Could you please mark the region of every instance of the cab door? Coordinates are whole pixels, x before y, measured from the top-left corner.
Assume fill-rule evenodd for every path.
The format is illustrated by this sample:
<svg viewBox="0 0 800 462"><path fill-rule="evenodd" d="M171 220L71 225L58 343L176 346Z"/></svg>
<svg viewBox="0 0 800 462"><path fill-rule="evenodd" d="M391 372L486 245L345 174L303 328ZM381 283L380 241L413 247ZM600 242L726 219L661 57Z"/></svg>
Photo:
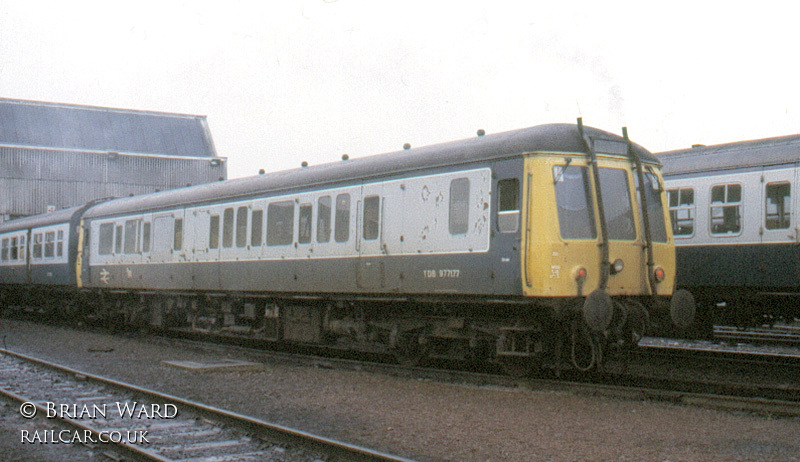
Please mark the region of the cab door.
<svg viewBox="0 0 800 462"><path fill-rule="evenodd" d="M609 270L608 291L613 294L636 294L645 293L649 290L646 267L646 254L643 250L643 238L634 213L635 183L629 169L625 163L613 164L609 162L599 169L603 205L608 236L609 258ZM614 270L616 262L618 270Z"/></svg>

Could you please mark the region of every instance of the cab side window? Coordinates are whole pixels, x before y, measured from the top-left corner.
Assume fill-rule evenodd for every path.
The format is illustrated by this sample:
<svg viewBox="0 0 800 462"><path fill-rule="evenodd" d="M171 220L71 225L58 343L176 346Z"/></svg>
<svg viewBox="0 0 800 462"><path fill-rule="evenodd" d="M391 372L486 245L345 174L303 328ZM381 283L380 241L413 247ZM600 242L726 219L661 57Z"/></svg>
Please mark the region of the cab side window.
<svg viewBox="0 0 800 462"><path fill-rule="evenodd" d="M498 230L502 233L516 233L519 229L520 206L519 205L519 181L515 177L498 181L498 201L497 224Z"/></svg>

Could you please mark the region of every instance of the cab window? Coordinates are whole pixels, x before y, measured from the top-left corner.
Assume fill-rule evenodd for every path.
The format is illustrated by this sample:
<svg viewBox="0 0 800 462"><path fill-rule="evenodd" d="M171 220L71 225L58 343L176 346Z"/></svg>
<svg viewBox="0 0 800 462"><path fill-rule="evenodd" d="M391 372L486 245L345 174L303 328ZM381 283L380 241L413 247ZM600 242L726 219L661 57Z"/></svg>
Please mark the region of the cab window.
<svg viewBox="0 0 800 462"><path fill-rule="evenodd" d="M643 175L645 185L644 189L647 202L647 208L651 239L654 242L663 243L667 241L666 224L664 220L664 210L662 202L662 187L656 175L651 172L645 172ZM640 206L642 201L639 190L638 175L634 175L637 196Z"/></svg>
<svg viewBox="0 0 800 462"><path fill-rule="evenodd" d="M560 232L563 239L596 239L597 236L588 168L581 166L554 166L553 173Z"/></svg>
<svg viewBox="0 0 800 462"><path fill-rule="evenodd" d="M609 240L635 240L636 238L629 184L627 171L622 169L600 168L599 174L606 226Z"/></svg>

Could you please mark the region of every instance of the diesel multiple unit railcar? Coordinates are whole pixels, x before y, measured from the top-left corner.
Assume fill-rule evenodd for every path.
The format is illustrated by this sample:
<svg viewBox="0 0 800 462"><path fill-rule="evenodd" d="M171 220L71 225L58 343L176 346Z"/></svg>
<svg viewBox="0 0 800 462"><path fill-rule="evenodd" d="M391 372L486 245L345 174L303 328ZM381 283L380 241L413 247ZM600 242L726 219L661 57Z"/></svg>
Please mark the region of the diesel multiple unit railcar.
<svg viewBox="0 0 800 462"><path fill-rule="evenodd" d="M800 226L797 221L800 204L796 193L800 184L800 135L789 136L709 146L702 146L658 154L663 163L678 264L678 284L693 293L698 303L698 324L707 332L714 323L744 327L779 321L791 321L800 316Z"/></svg>
<svg viewBox="0 0 800 462"><path fill-rule="evenodd" d="M430 354L500 360L524 370L542 361L585 369L598 367L611 348L634 345L651 322L686 327L693 319L693 300L685 293L673 293L675 257L659 163L648 151L624 138L580 124L558 124L541 126L402 151L146 195L104 201L79 210L59 212L72 254L64 261L70 284L97 313L124 317L125 321L307 344L323 344L392 352L409 363ZM38 231L12 222L0 226L3 251L0 275L7 304L22 280L9 278ZM16 237L14 259L6 249ZM53 214L34 220L59 221Z"/></svg>

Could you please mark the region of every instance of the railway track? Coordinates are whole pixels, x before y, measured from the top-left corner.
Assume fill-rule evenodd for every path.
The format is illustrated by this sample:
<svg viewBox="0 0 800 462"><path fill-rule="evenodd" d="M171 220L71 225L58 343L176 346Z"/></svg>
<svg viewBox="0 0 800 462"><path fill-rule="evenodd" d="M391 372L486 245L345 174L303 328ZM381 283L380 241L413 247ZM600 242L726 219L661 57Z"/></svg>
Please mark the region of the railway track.
<svg viewBox="0 0 800 462"><path fill-rule="evenodd" d="M748 383L738 380L724 380L645 376L636 372L617 374L597 374L590 376L562 371L562 378L554 378L551 370L545 370L539 377L514 378L502 373L499 364L477 372L472 368L454 362L438 363L430 367L410 367L382 361L369 361L269 351L231 345L223 345L195 340L163 338L159 341L173 342L228 355L243 355L254 360L265 361L285 361L303 366L348 369L384 374L394 376L459 384L555 391L632 399L646 399L692 405L751 412L773 416L800 417L800 383L776 385ZM704 364L722 362L735 368L751 368L756 364L760 365L758 370L768 376L778 370L797 376L800 365L800 357L759 357L755 355L739 355L731 353L722 356L700 352L688 353L679 349L657 349L657 358L666 358L679 364L687 364L687 355L695 362L694 367L702 368ZM637 357L643 360L654 352L650 350Z"/></svg>
<svg viewBox="0 0 800 462"><path fill-rule="evenodd" d="M132 385L86 373L38 359L0 349L0 394L19 403L19 412L24 418L43 417L57 420L70 428L63 430L34 430L20 435L22 442L66 444L78 443L107 447L114 452L139 460L166 461L184 460L203 461L369 461L407 461L400 457L329 439Z"/></svg>

